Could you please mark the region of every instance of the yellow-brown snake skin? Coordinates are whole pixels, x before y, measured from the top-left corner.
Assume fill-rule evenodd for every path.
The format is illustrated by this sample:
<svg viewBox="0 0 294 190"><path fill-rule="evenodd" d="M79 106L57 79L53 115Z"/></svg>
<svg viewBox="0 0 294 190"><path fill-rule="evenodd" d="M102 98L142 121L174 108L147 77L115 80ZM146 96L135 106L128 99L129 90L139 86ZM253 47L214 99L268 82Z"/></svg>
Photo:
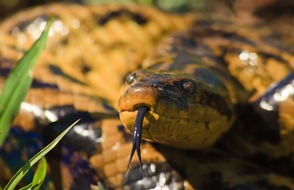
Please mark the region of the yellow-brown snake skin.
<svg viewBox="0 0 294 190"><path fill-rule="evenodd" d="M3 186L22 165L61 132L78 118L82 120L67 135L58 147L48 154L49 171L42 189L88 189L96 187L107 189L166 189L233 190L278 189L289 190L294 189L294 112L293 91L294 43L291 32L284 31L282 36L276 35L276 31L261 24L248 26L239 25L222 19L212 20L195 13L178 14L161 11L154 8L134 5L111 5L89 6L52 4L24 11L3 20L0 26L0 84L3 85L8 74L17 61L39 36L51 14L55 15L46 47L33 72L34 79L31 87L13 123L11 131L0 152L1 186ZM132 144L132 135L128 132L133 132L138 110L141 106L147 109L143 119L141 151L143 177L137 156L132 160L127 177L126 173ZM22 183L27 185L33 173L29 173Z"/></svg>

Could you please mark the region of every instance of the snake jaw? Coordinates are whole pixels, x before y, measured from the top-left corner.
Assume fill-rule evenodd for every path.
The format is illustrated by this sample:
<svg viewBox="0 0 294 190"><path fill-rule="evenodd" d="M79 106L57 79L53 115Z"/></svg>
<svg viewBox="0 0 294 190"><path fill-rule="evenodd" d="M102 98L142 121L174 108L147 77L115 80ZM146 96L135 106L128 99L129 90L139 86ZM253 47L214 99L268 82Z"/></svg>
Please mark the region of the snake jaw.
<svg viewBox="0 0 294 190"><path fill-rule="evenodd" d="M143 170L142 166L141 153L140 147L142 134L142 129L143 121L145 114L148 110L148 108L144 106L142 106L138 108L138 111L135 123L134 128L133 140L132 147L128 164L126 176L127 177L131 161L136 150L142 174L143 176Z"/></svg>

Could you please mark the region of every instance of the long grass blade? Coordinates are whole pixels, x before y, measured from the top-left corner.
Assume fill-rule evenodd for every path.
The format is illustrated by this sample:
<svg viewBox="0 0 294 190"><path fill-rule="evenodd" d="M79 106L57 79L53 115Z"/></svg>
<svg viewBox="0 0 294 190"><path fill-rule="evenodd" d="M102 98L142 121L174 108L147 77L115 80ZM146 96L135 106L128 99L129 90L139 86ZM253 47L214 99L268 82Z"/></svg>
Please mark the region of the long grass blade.
<svg viewBox="0 0 294 190"><path fill-rule="evenodd" d="M10 74L7 79L0 95L0 133L1 131L0 140L0 145L1 147L5 138L8 133L11 123L19 108L21 103L23 100L27 92L30 87L32 80L32 71L35 64L41 53L45 47L47 38L51 24L53 20L53 17L51 17L48 22L45 29L42 33L40 37L32 46L26 53L13 70Z"/></svg>
<svg viewBox="0 0 294 190"><path fill-rule="evenodd" d="M54 140L48 145L39 152L28 161L22 168L17 171L15 175L11 178L7 185L5 186L3 190L14 190L16 186L24 176L36 162L37 162L43 157L52 149L57 145L57 144L70 129L80 120L78 120L75 122L69 127L65 130Z"/></svg>

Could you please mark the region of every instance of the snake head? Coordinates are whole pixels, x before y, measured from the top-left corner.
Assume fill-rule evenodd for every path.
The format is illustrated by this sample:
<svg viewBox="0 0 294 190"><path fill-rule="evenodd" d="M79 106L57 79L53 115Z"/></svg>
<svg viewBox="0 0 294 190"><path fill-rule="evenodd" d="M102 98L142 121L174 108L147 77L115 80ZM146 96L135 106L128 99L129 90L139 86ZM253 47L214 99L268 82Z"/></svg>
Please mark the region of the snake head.
<svg viewBox="0 0 294 190"><path fill-rule="evenodd" d="M180 148L191 149L198 149L205 148L212 145L219 137L223 133L229 129L233 121L232 112L232 106L230 106L229 101L218 94L214 93L215 90L213 86L210 86L184 73L176 72L162 72L155 70L140 70L131 74L127 77L124 92L119 100L119 109L121 121L128 130L133 134L137 114L140 107L144 107L148 108L143 119L142 126L142 138L146 140L161 143ZM222 125L223 128L217 127Z"/></svg>

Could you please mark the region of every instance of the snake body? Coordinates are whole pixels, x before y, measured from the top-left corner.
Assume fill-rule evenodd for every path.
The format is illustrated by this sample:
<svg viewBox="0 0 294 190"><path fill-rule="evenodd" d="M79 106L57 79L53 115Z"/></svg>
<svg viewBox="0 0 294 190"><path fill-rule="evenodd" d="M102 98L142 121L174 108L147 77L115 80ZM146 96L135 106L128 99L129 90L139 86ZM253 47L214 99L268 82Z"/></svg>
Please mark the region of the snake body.
<svg viewBox="0 0 294 190"><path fill-rule="evenodd" d="M149 7L114 5L94 6L63 5L54 4L40 7L20 13L2 22L0 27L1 63L1 80L3 81L16 61L40 34L41 27L52 12L57 15L53 23L52 36L34 72L34 81L30 90L13 125L11 133L1 151L1 167L6 168L1 175L2 182L8 179L16 169L41 147L44 141L40 140L40 134L48 142L61 131L76 118L81 118L81 123L65 139L62 145L47 156L51 168L48 183L44 188L89 189L91 185L101 184L106 188L144 189L159 188L182 189L254 189L279 188L294 189L292 170L284 172L272 167L268 170L264 170L264 166L254 160L249 160L257 154L265 155L270 160L285 157L290 160L286 165L293 165L293 124L292 113L293 96L281 101L279 120L280 128L274 132L279 133L280 139L272 144L268 138L262 139L255 138L250 131L261 123L253 123L250 127L236 123L242 114L239 108L257 100L272 83L281 80L293 71L293 52L277 41L268 41L266 37L272 39L271 33L266 30L257 31L254 27L250 28L224 23L208 22L196 14L178 15L157 10ZM137 111L140 106L148 107L143 123L143 139L160 143L153 146L146 142L142 144L143 179L136 158L127 178L125 178L131 142L129 137L118 118L117 108L123 124L132 132ZM181 149L204 149L203 152L192 152ZM222 140L217 148L208 148L220 140ZM119 90L126 78L124 90ZM159 144L166 144L180 149L171 148ZM294 85L291 79L288 85Z"/></svg>

